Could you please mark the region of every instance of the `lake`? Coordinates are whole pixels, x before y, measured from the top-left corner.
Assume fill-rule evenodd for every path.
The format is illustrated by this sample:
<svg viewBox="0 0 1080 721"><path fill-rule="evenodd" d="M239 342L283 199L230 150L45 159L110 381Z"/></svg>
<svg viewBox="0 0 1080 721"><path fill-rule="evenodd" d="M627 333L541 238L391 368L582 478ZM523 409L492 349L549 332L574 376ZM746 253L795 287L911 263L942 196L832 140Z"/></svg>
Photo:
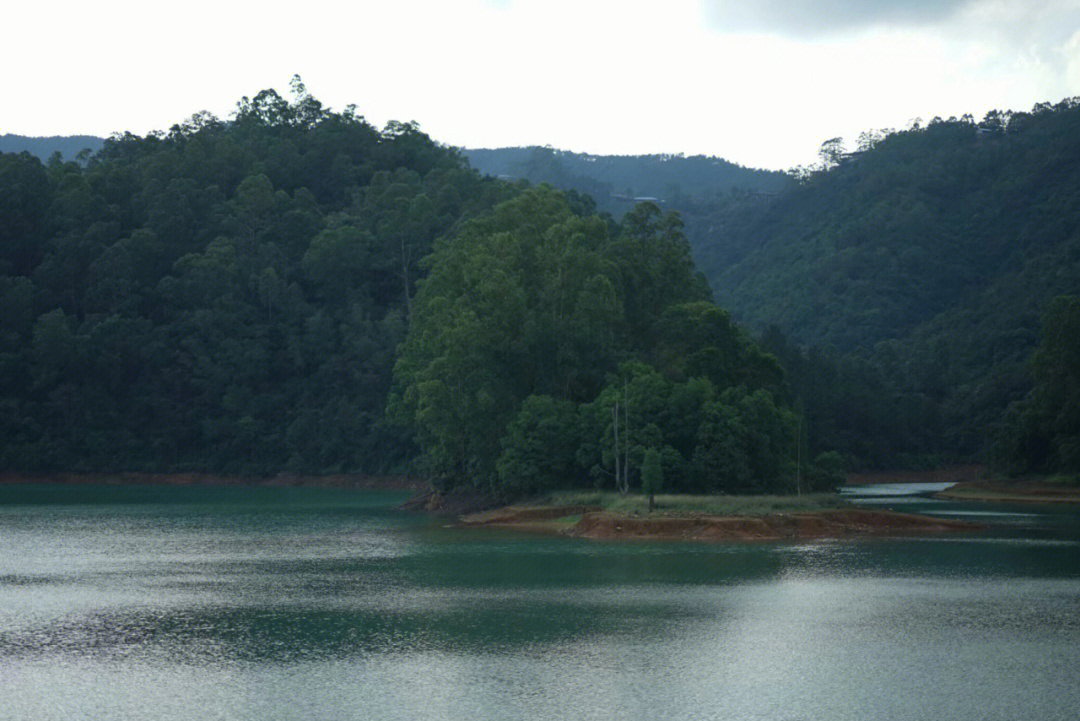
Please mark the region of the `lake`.
<svg viewBox="0 0 1080 721"><path fill-rule="evenodd" d="M965 504L912 497L864 497L863 503L991 523L985 532L919 538L715 545L602 542L443 526L446 522L392 510L402 493L327 489L0 485L0 719L306 720L669 719L855 720L878 719L1076 719L1080 705L1080 508Z"/></svg>

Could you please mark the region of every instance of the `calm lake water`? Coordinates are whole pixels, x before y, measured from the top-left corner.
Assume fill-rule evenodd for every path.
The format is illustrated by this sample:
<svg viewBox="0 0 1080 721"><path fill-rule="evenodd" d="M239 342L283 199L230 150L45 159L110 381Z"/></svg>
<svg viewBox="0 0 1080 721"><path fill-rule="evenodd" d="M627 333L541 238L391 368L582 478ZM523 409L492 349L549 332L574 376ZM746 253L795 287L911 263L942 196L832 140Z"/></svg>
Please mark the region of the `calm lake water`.
<svg viewBox="0 0 1080 721"><path fill-rule="evenodd" d="M403 494L316 489L0 486L0 719L310 720L665 719L861 720L872 719L1077 719L1080 707L1080 509L962 504L908 498L866 499L866 503L992 522L986 532L926 538L750 545L623 544L445 528L441 523L391 510Z"/></svg>

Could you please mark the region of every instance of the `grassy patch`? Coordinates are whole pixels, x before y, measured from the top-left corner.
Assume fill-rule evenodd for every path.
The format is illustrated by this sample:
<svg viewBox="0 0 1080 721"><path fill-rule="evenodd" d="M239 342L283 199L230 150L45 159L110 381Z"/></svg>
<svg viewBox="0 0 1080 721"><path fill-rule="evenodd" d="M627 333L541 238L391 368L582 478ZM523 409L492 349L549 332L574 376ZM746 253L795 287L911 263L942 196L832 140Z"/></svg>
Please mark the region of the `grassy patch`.
<svg viewBox="0 0 1080 721"><path fill-rule="evenodd" d="M1080 487L1080 474L1056 474L1046 478L1046 483L1068 487Z"/></svg>
<svg viewBox="0 0 1080 721"><path fill-rule="evenodd" d="M582 516L581 514L575 514L561 517L547 522L553 527L560 528L568 528L574 526L581 520Z"/></svg>
<svg viewBox="0 0 1080 721"><path fill-rule="evenodd" d="M697 513L716 515L749 515L760 516L778 512L817 511L842 507L844 502L835 494L827 493L797 495L698 495L660 494L656 496L656 512L665 515L679 515ZM584 505L597 506L612 512L628 515L646 515L648 511L648 497L642 494L631 493L624 497L613 491L566 490L553 492L536 500L541 505Z"/></svg>

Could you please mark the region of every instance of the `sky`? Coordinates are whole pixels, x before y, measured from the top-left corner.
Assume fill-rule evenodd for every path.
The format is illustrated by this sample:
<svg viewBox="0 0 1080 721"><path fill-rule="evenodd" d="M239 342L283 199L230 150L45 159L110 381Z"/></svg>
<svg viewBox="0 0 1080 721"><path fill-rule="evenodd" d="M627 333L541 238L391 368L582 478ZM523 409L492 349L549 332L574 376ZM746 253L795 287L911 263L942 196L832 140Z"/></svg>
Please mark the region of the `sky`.
<svg viewBox="0 0 1080 721"><path fill-rule="evenodd" d="M120 0L91 2L9 2L4 11L5 38L0 50L0 134L44 135L138 133L167 128L204 109L227 119L241 97L269 87L287 95L290 77L299 73L310 93L335 110L354 103L358 112L380 128L389 120L414 120L439 142L468 147L539 145L600 154L678 153L716 155L748 166L781 169L814 162L822 141L840 135L851 148L862 130L909 127L913 119L983 114L990 109L1030 110L1034 104L1080 94L1080 0L583 0L404 0L284 3L273 0L166 3Z"/></svg>

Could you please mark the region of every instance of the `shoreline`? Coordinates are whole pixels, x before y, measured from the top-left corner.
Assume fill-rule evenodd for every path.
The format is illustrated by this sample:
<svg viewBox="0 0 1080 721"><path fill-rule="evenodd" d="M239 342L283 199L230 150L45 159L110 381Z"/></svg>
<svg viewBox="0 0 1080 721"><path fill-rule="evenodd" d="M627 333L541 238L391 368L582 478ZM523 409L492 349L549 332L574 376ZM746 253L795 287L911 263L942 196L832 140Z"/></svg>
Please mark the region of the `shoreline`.
<svg viewBox="0 0 1080 721"><path fill-rule="evenodd" d="M553 506L529 507L510 506L494 510L461 516L459 526L469 528L486 527L600 540L625 540L714 542L754 542L865 538L983 530L984 524L883 510L843 508L814 511L780 512L757 516L698 514L640 516L614 513L588 506Z"/></svg>
<svg viewBox="0 0 1080 721"><path fill-rule="evenodd" d="M953 501L976 501L980 502L1067 505L1080 503L1080 487L1061 485L1037 481L996 482L992 481L966 481L934 494L934 498Z"/></svg>
<svg viewBox="0 0 1080 721"><path fill-rule="evenodd" d="M189 486L254 487L301 487L367 490L397 490L418 492L429 487L423 479L401 475L374 476L363 474L338 474L316 475L282 473L271 476L248 476L194 472L170 473L123 472L117 473L34 473L0 472L0 485L35 484Z"/></svg>

